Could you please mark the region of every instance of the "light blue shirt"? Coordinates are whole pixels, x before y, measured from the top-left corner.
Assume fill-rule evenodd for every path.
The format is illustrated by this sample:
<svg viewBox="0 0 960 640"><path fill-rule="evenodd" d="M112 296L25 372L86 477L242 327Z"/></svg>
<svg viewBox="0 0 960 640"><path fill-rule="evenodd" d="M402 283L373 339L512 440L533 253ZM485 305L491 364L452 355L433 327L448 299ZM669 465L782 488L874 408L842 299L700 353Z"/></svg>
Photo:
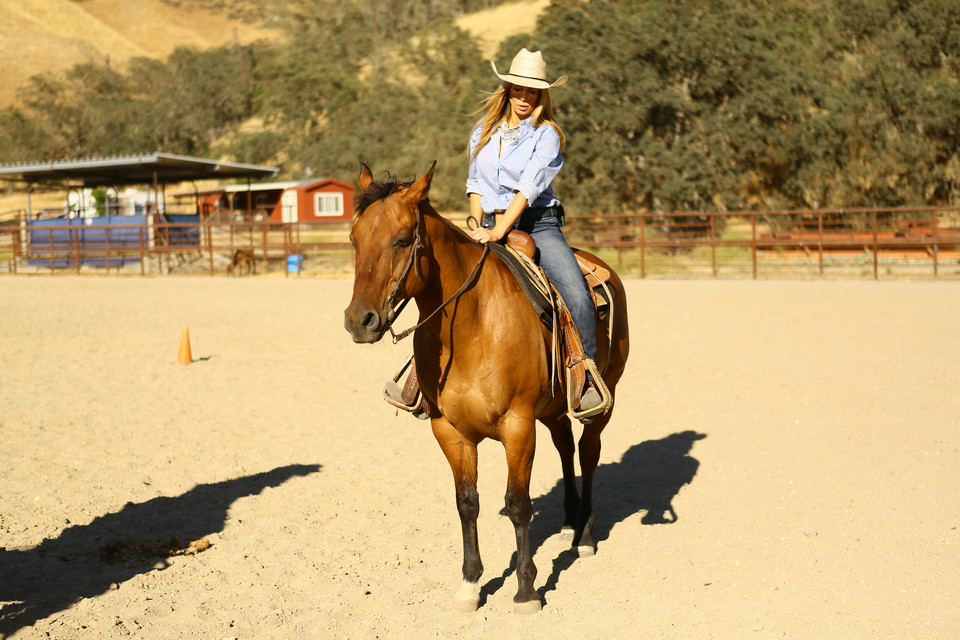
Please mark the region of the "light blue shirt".
<svg viewBox="0 0 960 640"><path fill-rule="evenodd" d="M521 121L519 139L509 145L499 154L501 139L499 127L493 134L487 144L470 164L466 188L466 194L479 193L482 197L482 208L487 214L499 209L505 210L514 198L514 192L519 192L527 199L528 207L547 207L559 204L559 200L553 195L551 183L562 167L563 159L560 150L560 137L550 124L534 128L530 118ZM470 150L471 156L480 136L481 129L478 125L470 138Z"/></svg>

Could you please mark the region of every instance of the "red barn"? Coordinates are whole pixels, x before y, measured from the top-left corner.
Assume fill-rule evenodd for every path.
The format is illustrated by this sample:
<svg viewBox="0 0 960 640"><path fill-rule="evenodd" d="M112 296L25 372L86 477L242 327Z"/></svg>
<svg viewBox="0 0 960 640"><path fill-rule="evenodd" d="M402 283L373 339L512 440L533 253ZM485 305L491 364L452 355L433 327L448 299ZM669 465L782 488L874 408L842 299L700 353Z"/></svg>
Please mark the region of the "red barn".
<svg viewBox="0 0 960 640"><path fill-rule="evenodd" d="M226 186L197 193L183 193L175 194L176 199L182 202L196 196L200 213L205 217L216 216L233 220L268 220L272 222L342 222L351 220L354 204L354 186L333 178L323 178L300 181L281 182Z"/></svg>

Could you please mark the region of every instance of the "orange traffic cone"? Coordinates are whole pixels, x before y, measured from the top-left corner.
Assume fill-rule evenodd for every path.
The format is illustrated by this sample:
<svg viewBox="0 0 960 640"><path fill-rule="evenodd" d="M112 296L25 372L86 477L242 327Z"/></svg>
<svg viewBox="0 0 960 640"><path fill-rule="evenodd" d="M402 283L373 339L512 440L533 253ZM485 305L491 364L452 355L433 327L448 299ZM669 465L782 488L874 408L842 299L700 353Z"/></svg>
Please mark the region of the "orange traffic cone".
<svg viewBox="0 0 960 640"><path fill-rule="evenodd" d="M188 364L192 363L192 356L188 328L184 327L182 334L177 362L180 364Z"/></svg>

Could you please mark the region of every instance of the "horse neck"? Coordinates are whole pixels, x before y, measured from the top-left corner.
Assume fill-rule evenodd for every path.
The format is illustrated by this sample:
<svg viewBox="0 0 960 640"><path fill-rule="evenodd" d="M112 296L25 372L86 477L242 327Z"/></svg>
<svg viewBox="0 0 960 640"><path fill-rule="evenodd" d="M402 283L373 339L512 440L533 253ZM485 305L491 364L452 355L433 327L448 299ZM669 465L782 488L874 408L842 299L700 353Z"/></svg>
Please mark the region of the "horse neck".
<svg viewBox="0 0 960 640"><path fill-rule="evenodd" d="M425 285L423 290L416 298L421 314L428 315L456 292L469 277L481 258L483 251L468 235L449 221L441 216L428 204L424 202L421 206L425 236L423 252L427 258L427 265L424 271Z"/></svg>

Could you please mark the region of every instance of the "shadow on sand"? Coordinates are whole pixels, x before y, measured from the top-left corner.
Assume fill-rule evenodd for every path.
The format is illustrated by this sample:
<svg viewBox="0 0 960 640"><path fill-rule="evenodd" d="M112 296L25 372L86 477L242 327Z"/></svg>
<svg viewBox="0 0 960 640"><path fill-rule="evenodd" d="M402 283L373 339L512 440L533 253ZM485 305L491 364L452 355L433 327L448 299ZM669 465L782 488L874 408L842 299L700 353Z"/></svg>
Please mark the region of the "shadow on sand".
<svg viewBox="0 0 960 640"><path fill-rule="evenodd" d="M22 550L0 549L0 636L4 637L62 610L83 599L94 597L139 574L154 570L161 557L177 551L176 547L221 531L232 503L242 497L257 495L267 488L279 486L289 479L318 472L321 465L290 465L262 473L216 483L199 485L177 497L160 497L138 504L129 503L119 511L98 517L88 524L68 527L57 538L44 540L38 547Z"/></svg>
<svg viewBox="0 0 960 640"><path fill-rule="evenodd" d="M598 545L608 538L614 526L635 514L646 511L640 522L646 525L669 524L678 521L678 516L672 503L681 488L692 481L700 464L690 453L694 443L707 435L692 431L684 431L656 440L650 440L633 446L626 451L619 462L598 465L594 481L594 540ZM557 533L563 520L563 482L559 479L557 484L547 493L533 499L533 518L530 529L531 552L533 555L546 539ZM575 548L569 548L554 559L550 574L545 583L538 591L542 597L556 588L560 574L574 563L579 556ZM481 590L485 593L494 593L516 569L516 553L511 566L503 575L489 581Z"/></svg>

